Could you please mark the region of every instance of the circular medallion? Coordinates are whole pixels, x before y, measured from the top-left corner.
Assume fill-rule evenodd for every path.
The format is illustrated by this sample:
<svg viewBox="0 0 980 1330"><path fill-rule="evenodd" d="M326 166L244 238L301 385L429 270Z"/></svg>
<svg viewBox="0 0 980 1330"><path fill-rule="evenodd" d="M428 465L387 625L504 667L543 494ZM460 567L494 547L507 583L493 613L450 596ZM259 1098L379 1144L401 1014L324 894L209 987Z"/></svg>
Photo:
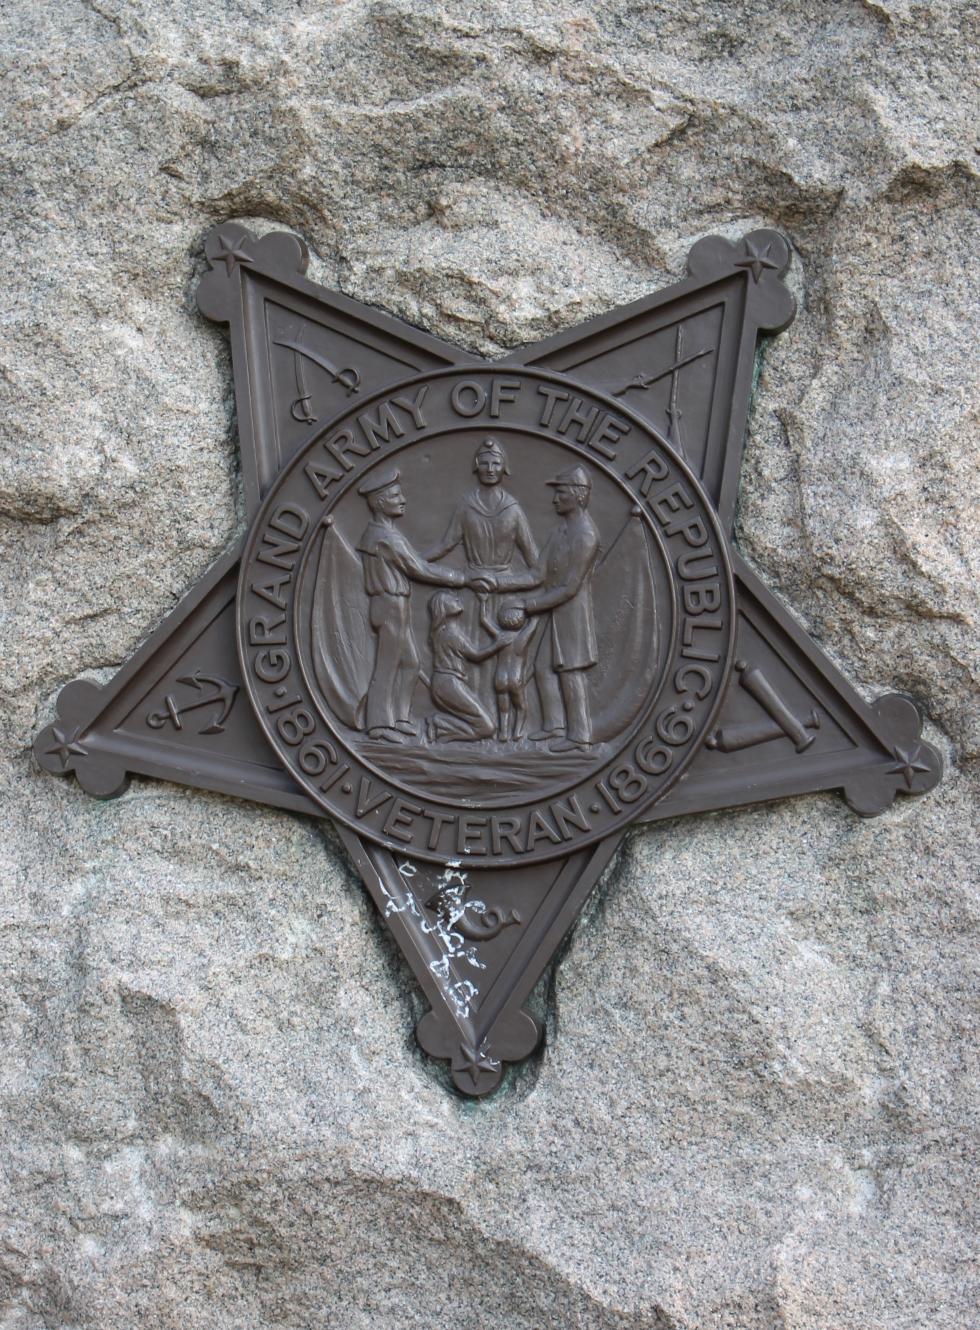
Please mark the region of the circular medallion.
<svg viewBox="0 0 980 1330"><path fill-rule="evenodd" d="M290 774L331 816L401 855L492 868L564 856L621 829L666 792L709 734L728 677L734 632L733 585L723 533L698 481L666 442L617 402L553 374L525 369L468 367L427 374L359 403L315 434L284 469L252 525L243 559L238 601L238 642L243 674L256 716Z"/></svg>

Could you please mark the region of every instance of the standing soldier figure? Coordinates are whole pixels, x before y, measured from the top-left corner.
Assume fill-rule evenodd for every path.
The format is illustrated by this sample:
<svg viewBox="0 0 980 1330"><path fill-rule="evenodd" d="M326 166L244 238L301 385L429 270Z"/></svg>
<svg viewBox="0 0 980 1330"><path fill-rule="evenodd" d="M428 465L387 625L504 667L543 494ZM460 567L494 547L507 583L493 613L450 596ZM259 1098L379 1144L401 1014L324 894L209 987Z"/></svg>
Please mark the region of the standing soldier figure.
<svg viewBox="0 0 980 1330"><path fill-rule="evenodd" d="M575 464L546 483L554 487L553 505L559 518L535 566L528 574L498 581L498 590L540 588L522 602L527 615L536 615L551 611L551 669L557 674L564 713L564 732L549 745L551 752L585 751L593 745L592 721L585 671L598 663L591 582L600 550L599 533L587 510L591 492L591 480L584 466ZM542 680L539 686L543 694L548 681Z"/></svg>

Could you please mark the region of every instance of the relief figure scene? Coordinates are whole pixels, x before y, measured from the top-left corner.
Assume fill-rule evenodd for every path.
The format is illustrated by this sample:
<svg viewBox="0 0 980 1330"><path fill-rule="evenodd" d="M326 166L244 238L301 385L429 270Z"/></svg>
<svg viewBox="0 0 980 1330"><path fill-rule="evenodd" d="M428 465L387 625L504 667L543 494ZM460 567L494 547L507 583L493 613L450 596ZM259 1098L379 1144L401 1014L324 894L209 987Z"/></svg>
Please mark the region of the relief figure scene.
<svg viewBox="0 0 980 1330"><path fill-rule="evenodd" d="M310 615L310 659L305 663L323 715L358 752L385 774L432 795L504 798L552 779L559 785L608 756L610 742L627 732L657 685L672 625L666 568L657 538L623 485L563 447L523 439L518 431L464 430L414 446L376 464L356 488L352 486L326 518L303 576L299 613Z"/></svg>

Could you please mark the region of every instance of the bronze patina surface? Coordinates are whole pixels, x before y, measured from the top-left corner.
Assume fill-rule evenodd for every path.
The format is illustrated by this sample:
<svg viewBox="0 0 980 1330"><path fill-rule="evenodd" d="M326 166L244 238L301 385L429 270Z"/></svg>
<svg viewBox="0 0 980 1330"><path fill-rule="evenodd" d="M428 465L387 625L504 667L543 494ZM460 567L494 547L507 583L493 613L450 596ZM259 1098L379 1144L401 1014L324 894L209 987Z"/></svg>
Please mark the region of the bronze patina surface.
<svg viewBox="0 0 980 1330"><path fill-rule="evenodd" d="M854 811L866 816L935 786L942 769L912 700L893 692L867 705L735 551L732 527L757 340L790 324L795 305L782 280L791 254L779 233L757 230L737 244L709 236L691 250L685 281L492 363L306 280L307 250L292 234L256 237L231 223L208 236L200 309L230 330L249 529L107 685L69 682L34 750L46 771L75 772L85 791L106 798L123 792L131 773L161 777L331 819L432 1006L416 1031L426 1052L449 1061L457 1088L479 1096L498 1085L504 1063L526 1057L542 1034L522 1005L632 823L812 791L839 788Z"/></svg>

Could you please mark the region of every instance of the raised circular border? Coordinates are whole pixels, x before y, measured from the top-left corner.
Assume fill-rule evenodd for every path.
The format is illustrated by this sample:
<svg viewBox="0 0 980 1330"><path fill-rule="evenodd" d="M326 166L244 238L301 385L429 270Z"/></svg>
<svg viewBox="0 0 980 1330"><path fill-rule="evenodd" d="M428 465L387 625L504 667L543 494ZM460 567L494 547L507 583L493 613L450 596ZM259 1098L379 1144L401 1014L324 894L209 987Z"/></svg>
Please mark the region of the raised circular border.
<svg viewBox="0 0 980 1330"><path fill-rule="evenodd" d="M703 744L722 702L730 673L735 633L734 586L726 539L709 499L686 463L645 420L600 392L558 374L534 368L480 364L429 371L389 386L320 425L284 468L251 525L243 552L237 602L237 642L246 691L262 730L294 779L332 816L350 828L402 855L443 863L464 859L473 867L500 868L550 860L595 843L634 820L668 791ZM719 561L714 573L725 594L720 595L723 637L712 662L716 669L704 693L673 707L655 717L664 689L650 701L644 720L629 730L652 729L633 748L633 761L624 757L622 748L558 796L547 796L552 804L591 788L586 830L572 819L577 835L564 819L558 828L568 836L556 844L549 831L540 847L541 798L527 794L508 808L449 803L444 799L413 792L421 807L402 796L413 787L383 773L382 819L361 811L362 779L380 780L374 765L351 749L324 717L322 705L311 688L291 702L288 696L304 673L293 621L297 570L328 513L374 465L447 429L443 424L411 431L394 446L372 452L340 479L335 492L308 505L315 511L297 539L297 555L290 571L287 607L276 630L283 640L253 640L258 618L247 605L259 540L290 498L289 491L322 441L379 404L410 393L413 388L454 379L476 379L496 375L516 376L525 381L553 384L623 419L660 453L669 470L676 471L693 502L686 505L714 537L706 552ZM655 537L663 541L643 493L583 444L519 419L505 422L512 428L539 433L605 473L641 509ZM511 821L514 809L527 814L529 847L519 854L512 849L516 833L510 827L510 853L478 852L470 845L490 823L496 845L500 818ZM283 716L291 706L295 714L312 711L317 724L296 742L284 735ZM264 650L288 656L285 674L262 680L252 670ZM674 598L675 640L683 615L682 587L671 560L667 560ZM677 665L677 641L664 678L677 676L708 672L705 664ZM470 417L459 419L459 429L500 427L504 421ZM421 817L434 827L424 845L406 831ZM454 821L464 823L451 850L441 844L444 828ZM455 815L427 817L425 804L454 808ZM652 765L660 753L668 758L662 769ZM689 713L707 701L695 722ZM708 658L691 646L695 662ZM326 753L329 765L312 770ZM317 760L301 766L304 755ZM275 570L261 567L264 577Z"/></svg>

